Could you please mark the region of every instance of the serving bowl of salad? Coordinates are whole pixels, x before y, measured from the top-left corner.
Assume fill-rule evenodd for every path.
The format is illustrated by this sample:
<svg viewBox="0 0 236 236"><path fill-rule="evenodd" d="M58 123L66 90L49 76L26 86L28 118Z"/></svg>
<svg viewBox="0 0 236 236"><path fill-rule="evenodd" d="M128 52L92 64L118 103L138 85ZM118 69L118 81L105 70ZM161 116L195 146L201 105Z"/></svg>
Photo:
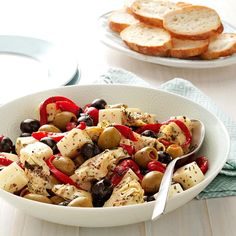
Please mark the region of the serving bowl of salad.
<svg viewBox="0 0 236 236"><path fill-rule="evenodd" d="M221 170L227 158L230 143L228 134L224 126L218 118L199 105L183 97L167 92L155 89L123 85L84 85L58 88L32 94L18 99L0 107L0 169L0 197L30 215L52 222L68 225L91 227L102 227L124 225L150 220L154 204L155 197L158 193L162 177L168 164L175 158L188 153L194 148L191 144L194 129L191 119L200 119L206 127L206 134L203 145L199 152L184 163L179 164L175 170L169 192L166 212L170 212L191 200L207 186Z"/></svg>

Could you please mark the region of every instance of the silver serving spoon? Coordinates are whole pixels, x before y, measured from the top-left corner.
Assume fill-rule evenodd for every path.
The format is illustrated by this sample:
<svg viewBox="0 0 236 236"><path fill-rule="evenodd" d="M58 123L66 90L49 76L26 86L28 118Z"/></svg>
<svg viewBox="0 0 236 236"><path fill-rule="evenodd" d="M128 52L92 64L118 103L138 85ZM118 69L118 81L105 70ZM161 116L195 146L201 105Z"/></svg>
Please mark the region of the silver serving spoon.
<svg viewBox="0 0 236 236"><path fill-rule="evenodd" d="M177 161L180 160L189 158L192 154L196 153L200 148L203 142L205 135L205 128L203 123L199 120L191 120L193 125L192 138L191 146L194 147L194 150L187 154L180 157L178 157L172 160L168 165L163 176L159 191L158 193L154 195L155 199L155 204L152 216L152 220L155 220L161 216L165 211L166 204L168 196L168 193L172 178L174 168Z"/></svg>

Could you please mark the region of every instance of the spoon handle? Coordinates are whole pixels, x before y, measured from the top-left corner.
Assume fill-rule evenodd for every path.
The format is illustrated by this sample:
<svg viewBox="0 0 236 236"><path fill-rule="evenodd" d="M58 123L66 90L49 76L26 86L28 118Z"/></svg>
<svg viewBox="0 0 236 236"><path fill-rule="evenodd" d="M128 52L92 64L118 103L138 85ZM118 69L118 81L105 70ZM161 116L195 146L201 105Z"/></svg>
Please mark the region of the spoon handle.
<svg viewBox="0 0 236 236"><path fill-rule="evenodd" d="M156 197L155 204L152 216L152 220L156 220L158 218L164 213L168 196L168 193L172 178L174 168L176 163L180 158L175 158L168 164L167 169L166 169L162 179L159 191Z"/></svg>

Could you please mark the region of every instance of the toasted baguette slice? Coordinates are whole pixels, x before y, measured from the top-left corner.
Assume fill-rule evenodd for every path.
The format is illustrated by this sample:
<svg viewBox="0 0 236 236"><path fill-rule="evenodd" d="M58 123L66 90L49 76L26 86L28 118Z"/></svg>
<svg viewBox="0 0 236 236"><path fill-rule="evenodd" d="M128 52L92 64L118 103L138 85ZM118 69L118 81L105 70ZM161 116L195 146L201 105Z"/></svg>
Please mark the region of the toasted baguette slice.
<svg viewBox="0 0 236 236"><path fill-rule="evenodd" d="M169 12L174 10L181 9L180 7L176 6L176 4L168 1L166 0L137 0L131 5L131 9L135 17L144 23L159 27L163 27L163 16Z"/></svg>
<svg viewBox="0 0 236 236"><path fill-rule="evenodd" d="M121 32L120 35L122 39L127 45L131 49L146 55L155 55L162 56L166 55L167 50L169 50L172 46L171 37L169 33L163 29L162 28L154 27L142 23L138 23L128 27Z"/></svg>
<svg viewBox="0 0 236 236"><path fill-rule="evenodd" d="M163 24L164 28L170 32L173 36L177 38L188 39L196 40L207 39L218 33L222 32L223 28L220 18L216 11L210 8L202 6L189 6L182 9L173 11L166 14L163 19Z"/></svg>
<svg viewBox="0 0 236 236"><path fill-rule="evenodd" d="M182 8L192 6L192 4L184 2L177 2L176 5Z"/></svg>
<svg viewBox="0 0 236 236"><path fill-rule="evenodd" d="M216 59L220 57L223 57L231 55L235 53L236 53L236 34L230 33L223 33L214 38L210 43L207 51L200 56L204 59Z"/></svg>
<svg viewBox="0 0 236 236"><path fill-rule="evenodd" d="M203 53L208 49L209 41L210 40L186 40L173 38L172 41L173 46L170 50L169 52L171 57L182 58L187 58L197 56Z"/></svg>
<svg viewBox="0 0 236 236"><path fill-rule="evenodd" d="M130 25L137 23L138 23L138 21L133 15L129 14L126 10L122 9L123 10L119 10L112 12L110 16L108 22L109 20L109 25L110 29L114 31L119 33L123 30Z"/></svg>
<svg viewBox="0 0 236 236"><path fill-rule="evenodd" d="M124 2L124 6L127 12L131 14L132 14L132 12L131 7L135 0L125 0Z"/></svg>

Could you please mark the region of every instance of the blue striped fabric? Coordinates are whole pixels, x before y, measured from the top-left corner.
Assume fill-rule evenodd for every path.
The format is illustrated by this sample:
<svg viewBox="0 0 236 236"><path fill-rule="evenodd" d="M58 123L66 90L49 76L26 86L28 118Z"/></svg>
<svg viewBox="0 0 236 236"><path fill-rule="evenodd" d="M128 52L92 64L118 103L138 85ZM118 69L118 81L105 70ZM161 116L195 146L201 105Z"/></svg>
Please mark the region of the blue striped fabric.
<svg viewBox="0 0 236 236"><path fill-rule="evenodd" d="M183 79L175 78L165 83L160 86L161 89L175 93L186 97L198 103L213 113L220 118L225 125L229 133L231 140L231 148L229 156L227 161L220 173L204 190L197 197L197 199L204 199L217 197L232 196L236 195L236 123L216 106L216 104L206 95L196 87L192 83L188 81ZM118 68L110 68L108 71L95 81L95 83L118 84L133 84L143 86L150 86L150 85L132 73Z"/></svg>

